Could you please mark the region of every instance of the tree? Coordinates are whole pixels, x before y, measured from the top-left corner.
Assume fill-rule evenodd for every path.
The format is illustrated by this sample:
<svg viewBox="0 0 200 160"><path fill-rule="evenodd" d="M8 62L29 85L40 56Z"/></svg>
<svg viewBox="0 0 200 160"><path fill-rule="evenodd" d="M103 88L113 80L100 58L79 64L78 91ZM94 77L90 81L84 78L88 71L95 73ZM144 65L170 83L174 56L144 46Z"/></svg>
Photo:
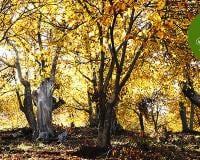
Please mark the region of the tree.
<svg viewBox="0 0 200 160"><path fill-rule="evenodd" d="M141 26L137 24L137 21L141 20L142 14L149 14L146 12L150 12L149 18L155 23L159 24L161 20L159 14L150 11L153 4L149 2L143 3L137 2L138 8L131 2L111 1L113 0L107 1L96 2L91 3L87 1L82 1L78 0L79 4L84 8L89 17L100 19L96 23L96 27L98 31L98 39L99 41L97 45L99 46L100 50L98 54L99 59L98 74L98 86L97 84L99 111L99 123L98 132L97 145L104 148L110 145L110 132L113 112L117 105L119 101L120 97L120 93L122 89L125 85L129 78L143 50L147 44L148 38L150 38L153 33L152 28L152 24L150 20L145 23ZM119 33L123 33L122 35Z"/></svg>
<svg viewBox="0 0 200 160"><path fill-rule="evenodd" d="M33 132L33 135L34 137L37 132L37 129L35 117L33 112L32 95L31 86L29 81L25 80L22 76L21 68L19 59L19 55L18 51L12 42L9 42L11 41L7 39L8 44L11 45L16 55L16 63L14 65L10 64L4 60L2 59L0 60L4 63L9 67L11 67L16 68L18 76L19 79L21 83L24 87L24 99L23 104L22 104L20 96L18 91L15 93L17 93L17 97L19 102L20 109L25 115L27 119L29 125Z"/></svg>
<svg viewBox="0 0 200 160"><path fill-rule="evenodd" d="M53 98L53 92L56 88L55 81L56 77L58 56L63 50L63 44L66 37L65 30L72 30L79 26L79 24L71 27L67 24L59 22L63 20L55 21L55 16L61 16L64 14L56 9L61 8L66 6L60 6L59 2L47 1L45 2L39 1L35 3L33 2L24 3L20 1L11 2L3 1L6 2L2 4L1 13L2 15L4 13L4 9L6 7L10 8L5 10L9 12L4 16L1 16L6 24L2 30L3 36L1 39L1 45L4 41L6 45L11 47L11 52L15 53L15 60L14 64L10 64L3 58L0 59L3 63L9 67L16 68L17 78L24 87L24 99L22 104L20 93L17 90L17 96L19 104L21 110L25 115L32 130L34 134L40 138L48 139L48 134L52 135L51 124L51 116L53 108L57 108L64 103L62 100L55 102L55 98ZM32 93L31 88L33 83L37 84L41 83L37 93L38 97L34 99L38 102L37 126L36 123L35 116L33 112ZM38 79L33 79L33 75L31 78L29 77L33 74L38 75ZM52 10L48 10L51 5ZM43 137L41 132L45 133ZM12 13L8 11L12 9ZM48 18L47 15L52 15ZM38 67L34 67L38 64ZM43 117L40 115L46 115ZM21 60L23 56L23 61ZM52 65L50 64L52 61Z"/></svg>
<svg viewBox="0 0 200 160"><path fill-rule="evenodd" d="M143 98L142 100L138 105L139 112L136 111L137 116L138 114L140 124L141 132L145 133L144 132L145 130L144 126L144 122L143 115L147 120L148 118L148 110L149 106L152 102L153 101L149 98Z"/></svg>
<svg viewBox="0 0 200 160"><path fill-rule="evenodd" d="M54 135L51 124L52 122L52 114L53 108L56 108L53 105L53 94L55 87L55 78L57 61L59 52L60 52L60 49L58 49L54 58L52 62L52 65L50 78L46 78L43 82L42 81L37 91L36 103L38 108L37 113L37 122L38 136L37 140L42 139L48 140L50 136L51 137L54 136Z"/></svg>
<svg viewBox="0 0 200 160"><path fill-rule="evenodd" d="M180 109L180 114L182 125L182 131L184 132L188 132L189 130L188 124L187 121L186 113L186 109L183 102L181 102L179 103Z"/></svg>

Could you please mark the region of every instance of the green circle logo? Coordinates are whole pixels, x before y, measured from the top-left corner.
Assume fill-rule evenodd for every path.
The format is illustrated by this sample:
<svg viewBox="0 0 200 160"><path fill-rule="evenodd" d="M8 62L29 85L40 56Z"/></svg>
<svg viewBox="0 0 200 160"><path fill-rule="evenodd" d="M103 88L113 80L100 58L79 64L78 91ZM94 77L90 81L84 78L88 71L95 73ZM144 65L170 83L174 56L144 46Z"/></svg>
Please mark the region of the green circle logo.
<svg viewBox="0 0 200 160"><path fill-rule="evenodd" d="M194 53L195 57L199 59L200 59L200 14L198 15L197 15L195 19L194 19L189 27L188 32L188 41L193 53Z"/></svg>

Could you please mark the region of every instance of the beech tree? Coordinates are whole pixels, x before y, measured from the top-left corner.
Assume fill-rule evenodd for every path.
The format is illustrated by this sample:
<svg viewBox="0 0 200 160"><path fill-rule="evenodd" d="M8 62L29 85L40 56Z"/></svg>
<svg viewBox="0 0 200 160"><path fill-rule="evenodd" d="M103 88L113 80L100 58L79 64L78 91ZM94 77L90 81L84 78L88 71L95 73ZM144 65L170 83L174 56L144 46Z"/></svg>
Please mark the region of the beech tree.
<svg viewBox="0 0 200 160"><path fill-rule="evenodd" d="M56 89L55 84L57 69L57 61L63 49L63 43L66 36L65 30L72 30L78 27L79 25L72 27L52 20L56 16L60 16L64 13L56 10L61 6L56 2L43 2L39 1L36 3L31 2L25 3L19 1L13 2L3 1L1 14L4 14L4 10L8 12L1 20L7 23L2 30L3 36L1 39L3 45L3 41L7 47L10 47L10 53L15 55L13 64L8 62L8 58L1 58L0 61L8 67L13 67L17 75L16 79L24 86L24 97L22 102L20 92L16 91L20 109L25 115L29 125L33 132L34 138L43 139L47 139L51 136L53 136L53 132L51 124L52 118L52 111L65 103L62 98L57 102L53 96L54 89ZM38 90L32 94L32 86L33 82L40 84ZM36 119L33 111L33 107L32 98L34 98L36 106L38 107ZM34 77L38 76L38 79L29 78L31 74L35 74ZM48 10L50 6L55 6L54 10ZM49 18L45 17L49 14L54 14ZM16 19L13 21L14 14L16 14ZM11 13L9 10L16 11ZM6 9L7 6L10 9Z"/></svg>
<svg viewBox="0 0 200 160"><path fill-rule="evenodd" d="M138 2L137 4L133 2L116 1L108 0L110 1L93 2L93 3L86 1L77 1L83 8L90 17L93 18L102 19L96 21L96 27L98 30L98 37L100 49L97 57L99 58L97 90L98 92L99 118L98 132L97 145L101 147L106 147L110 145L110 132L112 121L112 117L114 110L117 106L120 99L120 92L127 82L139 58L143 52L151 36L154 32L153 26L161 22L160 16L155 12L151 11L152 6L156 7L157 5L155 3L147 2L148 3ZM147 17L145 18L144 14L147 14ZM141 20L143 16L145 20Z"/></svg>
<svg viewBox="0 0 200 160"><path fill-rule="evenodd" d="M2 1L0 8L0 35L1 33L0 42L2 47L8 47L13 55L9 58L1 56L0 60L4 66L14 68L17 82L18 91L17 94L20 108L25 114L32 129L39 133L38 139L47 139L54 134L51 128L52 110L64 102L60 100L56 104L53 94L58 85L58 74L65 73L71 68L78 71L87 81L87 85L88 89L83 88L78 92L83 94L85 90L86 96L77 96L73 90L68 92L72 95L70 105L77 110L85 110L89 115L90 123L94 117L98 122L98 132L97 145L104 148L110 146L111 130L119 124L117 112L117 107L123 101L126 94L126 89L129 90L130 95L126 97L129 101L134 101L133 105L142 99L137 99L135 94L139 92L138 97L150 97L155 87L167 96L170 103L170 112L179 111L178 103L184 98L178 82L187 81L184 75L184 68L187 63L191 64L196 59L188 49L186 31L192 19L198 12L199 8L197 1L181 1L155 0L151 1L145 0L138 1L122 0L103 0L99 1L77 0L70 1L66 0L54 1L56 0L24 1L19 0L11 1ZM199 101L198 86L195 82L197 78L191 77L194 83L192 87L187 85L183 90L185 94L194 104L198 105ZM33 106L32 99L34 99L35 104L38 108L37 117L36 121L33 112ZM158 115L154 114L152 110L152 120L155 116L154 122L155 130L157 130ZM68 86L64 77L61 82L66 89ZM139 82L143 84L143 91L141 91L142 86L135 84ZM88 98L88 103L83 103L85 97ZM19 84L22 84L24 91L22 92ZM146 92L148 84L152 87ZM79 85L84 85L79 81L75 82ZM32 87L35 93L30 95ZM125 110L125 106L120 106L121 110ZM191 113L191 122L194 115ZM141 115L139 115L142 124ZM78 77L76 75L70 77ZM64 92L61 94L66 96Z"/></svg>

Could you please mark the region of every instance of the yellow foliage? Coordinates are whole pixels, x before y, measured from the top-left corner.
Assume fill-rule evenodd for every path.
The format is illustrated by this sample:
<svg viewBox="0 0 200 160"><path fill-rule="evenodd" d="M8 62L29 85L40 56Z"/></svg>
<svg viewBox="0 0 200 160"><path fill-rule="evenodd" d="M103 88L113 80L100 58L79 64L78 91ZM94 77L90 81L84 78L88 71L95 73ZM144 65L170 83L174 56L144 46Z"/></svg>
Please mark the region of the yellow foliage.
<svg viewBox="0 0 200 160"><path fill-rule="evenodd" d="M157 12L154 12L150 14L148 18L150 19L148 20L151 20L156 28L160 28L161 21L161 17L160 16Z"/></svg>
<svg viewBox="0 0 200 160"><path fill-rule="evenodd" d="M121 73L120 81L123 79L130 67L137 53L140 53L134 66L134 71L130 74L130 78L120 96L119 108L117 112L120 123L126 128L131 129L139 127L137 115L133 110L137 111L137 103L141 101L144 97L150 97L156 89L160 91L168 101L166 105L167 111L167 115L162 115L165 120L170 123L169 127L173 130L180 130L181 127L178 115L178 101L183 100L188 107L189 105L182 93L179 85L180 81L187 81L183 74L185 65L190 63L192 59L195 61L194 57L188 51L185 31L190 23L194 15L188 11L184 4L178 2L178 6L182 8L183 15L178 13L179 8L175 7L174 11L168 10L167 13L164 9L166 4L166 0L154 0L151 7L144 7L150 0L142 0L136 2L132 0L117 0L113 1L113 5L106 1L87 1L81 0L79 4L75 1L62 1L48 0L42 1L34 0L35 6L25 1L22 5L20 0L14 0L9 11L5 10L0 12L0 41L2 46L6 44L6 39L1 39L6 37L15 43L16 47L19 51L19 57L23 75L31 84L32 88L36 89L42 80L50 76L52 59L57 51L57 48L61 48L59 55L56 78L56 82L60 87L55 92L56 97L60 96L67 102L65 106L55 113L54 122L67 125L75 121L77 125L87 125L88 114L84 112L77 112L74 107L81 107L74 100L75 97L88 110L88 102L87 91L93 92L93 86L90 81L93 81L93 72L96 71L97 81L99 80L99 69L101 57L100 50L104 51L104 80L108 74L112 59L114 54L110 50L118 51L115 58L120 62L123 51L126 51ZM24 126L25 119L22 115L17 104L16 97L11 99L10 95L1 98L6 100L1 109L5 112L10 113L9 117L13 119L13 126ZM1 72L1 81L2 87L1 92L18 88L22 92L24 88L13 80L7 82L6 73L13 73L10 69ZM199 92L199 88L200 84L198 70L190 72L196 90ZM115 63L113 74L111 78L106 96L111 95L116 75L116 69L117 63ZM111 40L111 30L110 26L113 21L114 11L118 13L114 26L113 35L114 41ZM134 11L134 18L136 18L130 31L128 32L132 10ZM35 60L41 61L45 59L45 71L40 72L41 67ZM16 63L16 56L14 53L12 57L7 59L12 64ZM143 25L145 26L146 21L151 22L146 29L141 29ZM168 7L173 10L173 6L174 2L169 1ZM42 48L40 48L39 39L40 32L42 43ZM140 50L140 46L145 43L145 47ZM102 28L102 36L99 35L100 32L99 28ZM16 121L17 117L22 117L19 122ZM147 123L148 127L152 129L152 125ZM99 43L102 37L103 45ZM3 70L6 65L2 65L1 68ZM9 82L11 85L3 86ZM17 113L13 116L12 118L11 113ZM73 112L74 117L70 117ZM159 120L160 123L165 121ZM29 76L25 76L27 72ZM141 12L137 17L135 16Z"/></svg>
<svg viewBox="0 0 200 160"><path fill-rule="evenodd" d="M157 8L158 10L162 10L165 6L166 4L166 0L156 0L157 4Z"/></svg>

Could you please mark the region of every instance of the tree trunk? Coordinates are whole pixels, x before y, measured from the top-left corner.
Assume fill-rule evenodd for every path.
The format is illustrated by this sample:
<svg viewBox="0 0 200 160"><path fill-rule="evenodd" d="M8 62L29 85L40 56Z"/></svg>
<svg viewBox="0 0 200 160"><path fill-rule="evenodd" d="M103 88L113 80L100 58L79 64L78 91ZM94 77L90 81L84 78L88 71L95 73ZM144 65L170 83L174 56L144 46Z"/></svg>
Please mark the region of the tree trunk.
<svg viewBox="0 0 200 160"><path fill-rule="evenodd" d="M197 111L196 110L196 115L198 122L199 127L200 125L200 117Z"/></svg>
<svg viewBox="0 0 200 160"><path fill-rule="evenodd" d="M25 115L29 125L33 132L33 136L37 135L36 134L36 122L33 110L32 98L31 87L30 82L26 80L22 77L22 73L20 64L20 60L18 51L14 44L8 39L7 40L8 44L12 47L14 52L15 52L16 56L16 61L15 65L17 72L17 74L21 84L24 86L24 100L23 105L22 105L21 99L19 95L17 95L21 110L23 111Z"/></svg>
<svg viewBox="0 0 200 160"><path fill-rule="evenodd" d="M191 104L191 108L190 115L190 130L193 131L194 118L195 110L195 106L192 102Z"/></svg>
<svg viewBox="0 0 200 160"><path fill-rule="evenodd" d="M101 107L100 105L99 123L98 121L98 132L97 145L101 147L102 146L103 146L102 142L103 138L103 134L104 126L105 117L106 109L104 104L103 103Z"/></svg>
<svg viewBox="0 0 200 160"><path fill-rule="evenodd" d="M95 113L94 118L95 126L99 126L98 125L100 114L99 104L97 103L95 103Z"/></svg>
<svg viewBox="0 0 200 160"><path fill-rule="evenodd" d="M24 88L24 98L23 105L18 91L15 93L17 93L18 103L19 101L20 110L24 113L30 127L33 133L33 135L34 139L37 134L37 130L35 116L33 110L32 97L31 92L31 88L30 83L26 81L26 84L24 86L25 90Z"/></svg>
<svg viewBox="0 0 200 160"><path fill-rule="evenodd" d="M185 132L189 131L188 124L187 124L186 109L183 102L179 102L180 110L180 114L182 125L182 131Z"/></svg>
<svg viewBox="0 0 200 160"><path fill-rule="evenodd" d="M199 107L200 107L200 96L198 92L197 94L196 90L195 92L193 87L192 89L192 87L187 85L187 83L183 82L182 83L182 91L184 94L191 102L192 103Z"/></svg>
<svg viewBox="0 0 200 160"><path fill-rule="evenodd" d="M90 95L89 90L87 93L88 97L88 101L89 113L88 111L89 117L89 126L92 127L93 125L93 116L92 118L93 114L92 106L91 93Z"/></svg>
<svg viewBox="0 0 200 160"><path fill-rule="evenodd" d="M33 136L35 137L36 131L36 123L35 116L33 110L32 97L31 92L31 88L30 83L28 83L25 88L25 93L24 104L25 114L29 124L33 132Z"/></svg>
<svg viewBox="0 0 200 160"><path fill-rule="evenodd" d="M94 113L93 108L93 100L92 96L93 96L88 90L87 94L88 92L88 103L89 111L88 109L89 117L89 126L92 127L97 127L98 125L98 118L99 116L98 113L99 115L98 110L98 104L95 100L95 106L96 104L95 111Z"/></svg>
<svg viewBox="0 0 200 160"><path fill-rule="evenodd" d="M118 122L116 114L116 112L113 108L112 114L111 117L112 115L111 126L111 134L116 134L122 130L122 127Z"/></svg>
<svg viewBox="0 0 200 160"><path fill-rule="evenodd" d="M54 135L52 127L52 120L53 102L53 98L52 93L54 84L53 83L50 79L45 79L41 84L38 90L38 97L37 104L38 108L37 115L37 125L38 133L39 135L37 139L40 140L47 140Z"/></svg>
<svg viewBox="0 0 200 160"><path fill-rule="evenodd" d="M138 116L139 116L140 128L142 133L143 131L143 134L145 130L144 126L144 123L143 114L140 112Z"/></svg>
<svg viewBox="0 0 200 160"><path fill-rule="evenodd" d="M152 118L154 127L154 131L157 132L158 132L158 120L159 112L160 111L156 111L156 115L155 116L152 110L152 114L151 112L152 116ZM158 110L158 108L156 109Z"/></svg>
<svg viewBox="0 0 200 160"><path fill-rule="evenodd" d="M99 125L98 135L97 142L97 146L102 148L106 148L110 146L111 145L110 143L111 133L110 135L111 126L112 116L111 116L112 114L114 105L111 103L106 103L105 109L105 113L103 117L101 117L105 119L101 119L101 118L100 116ZM103 108L102 106L101 108Z"/></svg>

